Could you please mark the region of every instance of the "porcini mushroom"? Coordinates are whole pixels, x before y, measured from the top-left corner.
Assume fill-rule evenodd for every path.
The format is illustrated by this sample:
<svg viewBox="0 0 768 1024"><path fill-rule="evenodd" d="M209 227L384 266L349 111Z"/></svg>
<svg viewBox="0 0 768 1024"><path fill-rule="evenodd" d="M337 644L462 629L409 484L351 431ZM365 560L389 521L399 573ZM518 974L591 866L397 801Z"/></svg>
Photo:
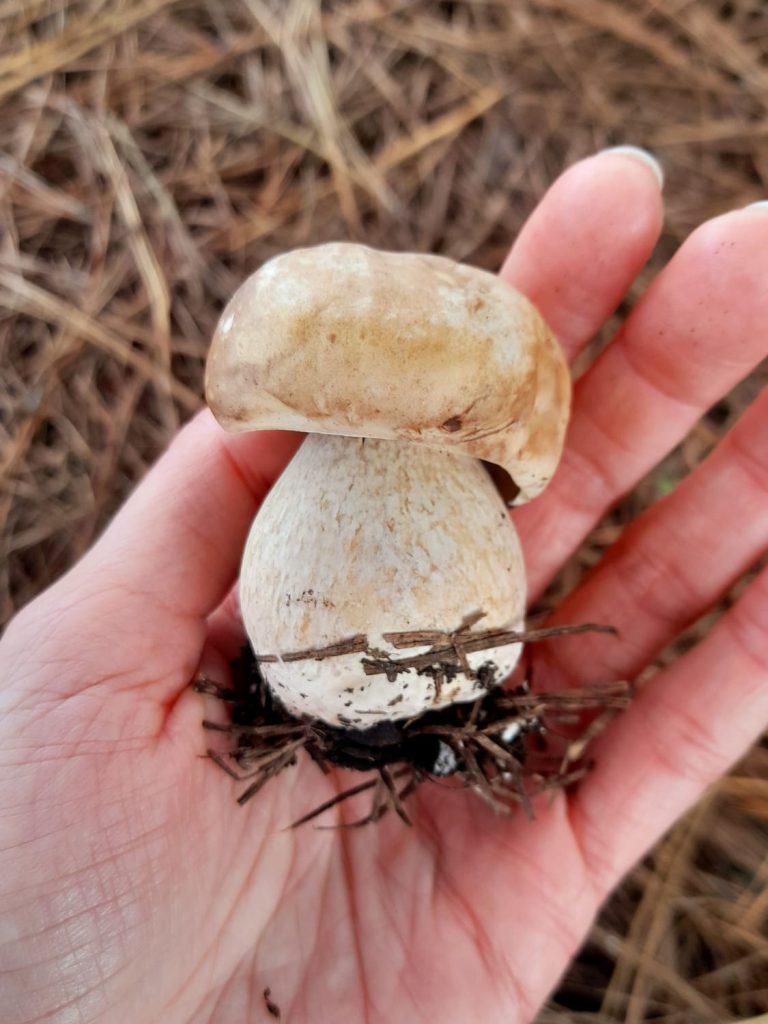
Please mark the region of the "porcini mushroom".
<svg viewBox="0 0 768 1024"><path fill-rule="evenodd" d="M520 644L470 652L451 680L415 671L366 674L361 663L367 651L382 660L399 655L392 634L425 632L423 651L430 650L429 634L522 627L526 600L525 571L517 535L484 462L500 465L514 483L517 503L536 497L551 478L560 456L569 411L570 379L559 345L529 300L492 274L436 256L379 252L361 245L336 243L287 253L271 260L243 284L221 315L205 372L207 401L219 421L229 430L292 429L310 434L261 507L252 526L240 570L240 605L246 630L269 687L289 714L356 731L478 697L478 668L491 661L494 682L501 682L518 661Z"/></svg>

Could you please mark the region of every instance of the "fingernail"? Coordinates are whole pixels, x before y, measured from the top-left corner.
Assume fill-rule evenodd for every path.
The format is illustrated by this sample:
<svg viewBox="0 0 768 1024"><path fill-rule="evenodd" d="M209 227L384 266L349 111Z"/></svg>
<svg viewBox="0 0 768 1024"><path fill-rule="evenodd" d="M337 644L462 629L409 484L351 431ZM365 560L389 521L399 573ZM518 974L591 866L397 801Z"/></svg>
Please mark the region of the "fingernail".
<svg viewBox="0 0 768 1024"><path fill-rule="evenodd" d="M760 200L747 205L745 208L748 209L756 208L760 208L768 210L768 200Z"/></svg>
<svg viewBox="0 0 768 1024"><path fill-rule="evenodd" d="M643 148L631 145L621 145L604 149L600 153L611 153L626 156L641 162L652 169L657 178L660 188L662 188L664 183L664 173L661 163L650 152Z"/></svg>

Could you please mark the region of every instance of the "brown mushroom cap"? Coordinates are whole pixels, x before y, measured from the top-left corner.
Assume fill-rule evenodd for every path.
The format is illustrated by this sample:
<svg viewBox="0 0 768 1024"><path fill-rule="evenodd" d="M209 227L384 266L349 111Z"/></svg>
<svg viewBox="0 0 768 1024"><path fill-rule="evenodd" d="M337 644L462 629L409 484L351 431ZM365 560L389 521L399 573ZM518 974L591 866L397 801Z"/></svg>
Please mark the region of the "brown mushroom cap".
<svg viewBox="0 0 768 1024"><path fill-rule="evenodd" d="M208 358L205 395L217 419L229 430L282 429L407 441L492 462L506 470L520 490L517 503L533 498L550 482L561 453L570 405L570 378L559 344L536 309L526 298L492 274L439 256L380 252L358 244L334 243L286 253L269 261L240 287L222 314Z"/></svg>

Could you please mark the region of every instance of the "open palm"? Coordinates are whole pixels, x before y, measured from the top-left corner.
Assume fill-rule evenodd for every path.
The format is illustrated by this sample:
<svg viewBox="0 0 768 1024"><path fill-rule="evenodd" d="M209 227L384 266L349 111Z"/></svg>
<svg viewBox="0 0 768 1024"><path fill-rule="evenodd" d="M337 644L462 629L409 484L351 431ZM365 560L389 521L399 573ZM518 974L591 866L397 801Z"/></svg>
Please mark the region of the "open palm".
<svg viewBox="0 0 768 1024"><path fill-rule="evenodd" d="M529 1022L580 944L601 901L633 862L747 746L768 720L768 576L764 571L700 646L651 680L596 745L597 768L575 791L538 805L536 822L497 818L473 796L424 785L412 799L413 830L393 817L364 830L284 830L285 825L350 783L350 774L323 776L307 758L239 808L231 780L201 757L203 700L187 687L199 665L222 683L239 631L229 594L248 525L265 493L299 442L288 433L226 437L205 412L183 431L89 555L11 623L0 652L0 999L5 1024L49 1022L254 1022L271 1020L264 989L290 1023ZM675 445L701 414L768 352L768 208L755 207L712 220L693 235L648 290L615 339L578 382L566 455L546 495L514 513L526 555L532 595L536 596L605 510ZM672 493L632 524L598 567L558 611L554 621L609 621L621 631L621 641L585 635L533 649L537 684L550 688L636 676L670 638L703 612L768 547L768 396L764 394L709 459ZM572 357L618 304L655 243L661 221L661 196L653 169L631 154L609 151L573 166L555 183L518 238L502 273L537 304Z"/></svg>

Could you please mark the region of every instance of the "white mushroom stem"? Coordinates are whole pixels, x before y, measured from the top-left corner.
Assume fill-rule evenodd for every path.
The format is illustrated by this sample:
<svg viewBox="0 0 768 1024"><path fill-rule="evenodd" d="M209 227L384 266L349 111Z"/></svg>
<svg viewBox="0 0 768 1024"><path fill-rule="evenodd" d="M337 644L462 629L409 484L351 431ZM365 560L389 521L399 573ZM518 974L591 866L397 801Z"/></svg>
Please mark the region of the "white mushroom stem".
<svg viewBox="0 0 768 1024"><path fill-rule="evenodd" d="M485 613L479 628L521 629L525 610L525 573L519 543L505 507L485 469L478 460L397 441L314 435L308 437L269 495L252 526L241 567L240 602L246 630L257 654L279 655L324 647L363 634L372 646L395 657L403 655L384 640L384 633L421 630L452 631L479 609ZM366 676L360 652L318 660L263 662L265 680L288 711L339 726L365 728L383 720L404 719L454 702L473 700L479 693L473 674L460 673L442 684L411 669L391 680L382 675ZM472 671L492 660L501 679L513 669L522 648L516 645L468 654Z"/></svg>

